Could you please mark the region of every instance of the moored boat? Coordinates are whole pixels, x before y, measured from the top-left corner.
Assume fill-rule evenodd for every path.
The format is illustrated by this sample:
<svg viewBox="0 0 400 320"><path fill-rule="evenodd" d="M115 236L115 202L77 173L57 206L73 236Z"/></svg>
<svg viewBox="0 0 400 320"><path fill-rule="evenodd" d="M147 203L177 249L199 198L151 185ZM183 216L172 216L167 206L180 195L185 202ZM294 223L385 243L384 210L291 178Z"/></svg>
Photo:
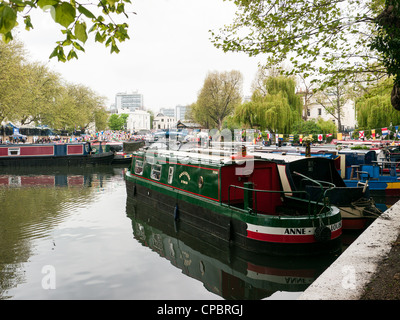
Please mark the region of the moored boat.
<svg viewBox="0 0 400 320"><path fill-rule="evenodd" d="M0 145L0 166L59 166L105 164L109 164L113 161L114 155L112 152L105 152L98 154L93 154L89 143L48 143L44 144L6 144Z"/></svg>
<svg viewBox="0 0 400 320"><path fill-rule="evenodd" d="M204 233L211 234L218 240L230 243L246 251L282 255L293 255L325 253L340 246L340 237L342 230L342 222L339 209L324 202L312 201L296 195L307 196L305 191L295 191L292 197L284 196L285 192L281 187L277 164L260 159L248 158L233 159L230 157L166 150L140 151L134 153L131 165L128 169L125 177L128 197L145 202L155 202L161 214L167 215L172 223L178 221Z"/></svg>
<svg viewBox="0 0 400 320"><path fill-rule="evenodd" d="M399 162L393 161L396 158L392 158L390 153L385 148L379 151L373 150L364 151L356 150L341 151L340 156L345 155L346 161L345 178L344 180L347 186L352 187L367 183L372 196L400 196L400 184L398 168Z"/></svg>
<svg viewBox="0 0 400 320"><path fill-rule="evenodd" d="M127 152L124 148L124 144L123 142L111 141L95 141L91 143L92 152L95 154L98 154L106 152L112 152L114 153L114 157L112 163L115 164L128 164L131 162L132 154L131 152Z"/></svg>
<svg viewBox="0 0 400 320"><path fill-rule="evenodd" d="M287 196L291 195L289 191L306 191L309 196L314 200L319 201L323 198L328 198L330 203L338 207L341 212L343 225L343 229L363 229L382 213L375 205L374 201L369 194L368 183L361 185L347 186L345 182L341 177L338 170L338 161L324 156L319 157L315 156L308 157L297 155L263 153L254 151L253 155L261 158L267 161L276 162L282 185L284 191L288 191Z"/></svg>

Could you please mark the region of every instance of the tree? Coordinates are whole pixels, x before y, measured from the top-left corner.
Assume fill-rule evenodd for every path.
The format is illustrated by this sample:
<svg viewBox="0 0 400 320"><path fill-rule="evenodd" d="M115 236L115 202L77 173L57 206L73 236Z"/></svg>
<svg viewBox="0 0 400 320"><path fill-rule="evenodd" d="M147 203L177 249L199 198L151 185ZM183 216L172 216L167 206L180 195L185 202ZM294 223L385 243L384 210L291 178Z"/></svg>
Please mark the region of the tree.
<svg viewBox="0 0 400 320"><path fill-rule="evenodd" d="M108 125L111 130L123 130L126 123L127 117L128 119L128 114L123 114L119 115L115 114L112 114L109 119L108 121Z"/></svg>
<svg viewBox="0 0 400 320"><path fill-rule="evenodd" d="M295 87L296 83L294 79L282 76L268 76L262 79L258 79L266 74L258 73L257 79L253 88L254 90L251 101L247 102L236 108L235 115L236 120L251 128L257 127L263 130L267 129L272 132L289 133L292 126L301 119L302 105L301 97L295 94Z"/></svg>
<svg viewBox="0 0 400 320"><path fill-rule="evenodd" d="M20 98L17 105L14 108L15 114L14 119L20 122L21 125L33 123L41 123L41 114L47 111L45 110L53 107L54 99L62 85L60 76L53 72L49 71L47 67L39 63L24 63L24 69L25 79L24 86L20 88L18 94Z"/></svg>
<svg viewBox="0 0 400 320"><path fill-rule="evenodd" d="M0 41L0 123L6 119L12 121L16 115L16 107L20 100L20 93L26 82L26 78L24 68L24 62L25 64L24 56L25 52L22 43L12 43L7 45Z"/></svg>
<svg viewBox="0 0 400 320"><path fill-rule="evenodd" d="M116 16L123 14L128 20L128 10L124 7L130 4L131 0L105 0L80 2L76 1L48 0L39 0L35 1L25 0L0 0L0 33L6 43L13 39L14 28L19 24L24 25L26 30L31 30L34 26L29 13L33 10L42 10L50 14L56 23L62 27L63 40L57 41L57 45L51 54L49 58L55 57L64 62L73 58L77 58L77 51L84 51L83 46L87 40L90 33L93 33L95 41L99 42L111 47L111 53L115 52L119 52L117 41L122 42L129 38L127 31L129 26L126 22L120 23L115 22ZM65 53L64 48L69 48L68 54ZM23 20L23 23L18 23L19 20Z"/></svg>
<svg viewBox="0 0 400 320"><path fill-rule="evenodd" d="M337 127L340 132L342 129L342 124L343 108L349 98L351 89L349 86L342 82L338 79L335 86L325 87L316 94L316 102L324 108L326 112L333 116L337 122Z"/></svg>
<svg viewBox="0 0 400 320"><path fill-rule="evenodd" d="M391 107L391 93L393 86L393 79L387 79L381 82L367 93L360 97L356 101L356 111L359 128L368 129L376 129L384 127L388 127L391 123L394 125L400 124L400 114Z"/></svg>
<svg viewBox="0 0 400 320"><path fill-rule="evenodd" d="M400 3L396 0L385 0L385 8L375 20L376 24L376 35L373 39L371 46L371 48L376 50L381 53L382 58L382 62L386 69L388 74L394 77L394 83L391 95L391 104L395 109L400 111L400 48L399 44L400 40Z"/></svg>
<svg viewBox="0 0 400 320"><path fill-rule="evenodd" d="M201 122L206 119L208 123L208 128L217 128L221 130L223 123L225 117L232 114L236 106L240 104L242 99L241 94L243 77L239 71L233 71L229 72L212 72L208 73L198 97L196 104L195 119L196 121Z"/></svg>
<svg viewBox="0 0 400 320"><path fill-rule="evenodd" d="M397 77L400 73L400 59L398 43L400 38L400 9L398 0L368 0L364 1L358 0L233 0L238 8L233 23L221 29L218 34L212 31L212 40L215 46L226 51L244 52L251 56L262 54L267 54L267 67L276 65L286 60L292 61L293 69L286 74L301 74L305 77L312 76L316 81L323 76L323 85L334 85L339 80L344 82L349 81L359 73L371 75L365 80L374 80L393 75ZM393 106L400 108L400 88L391 95L398 98L392 98Z"/></svg>

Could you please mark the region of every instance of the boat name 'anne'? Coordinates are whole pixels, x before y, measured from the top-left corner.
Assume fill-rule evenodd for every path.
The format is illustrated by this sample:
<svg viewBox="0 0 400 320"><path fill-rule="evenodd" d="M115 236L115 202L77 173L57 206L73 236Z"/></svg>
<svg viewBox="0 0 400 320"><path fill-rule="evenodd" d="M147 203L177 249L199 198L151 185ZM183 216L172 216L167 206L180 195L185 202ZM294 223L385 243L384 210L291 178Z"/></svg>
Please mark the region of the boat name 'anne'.
<svg viewBox="0 0 400 320"><path fill-rule="evenodd" d="M284 234L287 235L305 235L310 233L310 232L309 228L285 228ZM341 221L331 225L326 226L332 231L335 231L341 228L342 227L342 223Z"/></svg>

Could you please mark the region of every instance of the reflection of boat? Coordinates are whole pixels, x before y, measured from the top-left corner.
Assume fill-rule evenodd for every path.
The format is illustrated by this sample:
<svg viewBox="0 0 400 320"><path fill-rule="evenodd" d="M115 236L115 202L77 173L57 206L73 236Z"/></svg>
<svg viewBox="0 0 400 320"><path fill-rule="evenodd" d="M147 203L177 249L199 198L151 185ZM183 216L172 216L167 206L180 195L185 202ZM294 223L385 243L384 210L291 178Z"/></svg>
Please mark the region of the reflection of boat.
<svg viewBox="0 0 400 320"><path fill-rule="evenodd" d="M52 187L85 187L98 185L101 186L104 176L114 174L112 166L96 166L91 168L71 167L61 167L53 166L49 168L37 167L0 168L0 187Z"/></svg>
<svg viewBox="0 0 400 320"><path fill-rule="evenodd" d="M133 161L125 176L126 180L128 197L136 198L140 201L157 201L160 211L156 214L166 214L171 220L178 219L206 234L210 233L217 239L233 243L241 249L262 253L272 253L281 255L296 254L314 254L336 249L340 243L341 227L341 217L338 209L325 203L306 200L299 197L284 197L280 182L276 163L244 157L234 160L230 157L224 157L167 150L156 150L147 152L139 151L134 154Z"/></svg>
<svg viewBox="0 0 400 320"><path fill-rule="evenodd" d="M114 157L113 152L107 152L99 154L91 154L90 149L90 145L87 143L62 143L58 144L52 143L46 144L20 144L0 145L0 166L50 166L48 165L63 166L83 165L92 164L110 164Z"/></svg>
<svg viewBox="0 0 400 320"><path fill-rule="evenodd" d="M143 245L150 248L178 268L186 275L202 282L207 290L227 299L261 299L271 296L275 291L298 292L304 291L332 262L337 256L331 255L312 257L280 257L255 254L248 254L244 258L236 251L234 246L223 245L215 242L215 238L208 234L193 232L197 231L181 221L172 221L165 215L156 213L158 209L156 202L145 203L136 199L128 198L126 207L127 215L132 221L134 237Z"/></svg>
<svg viewBox="0 0 400 320"><path fill-rule="evenodd" d="M290 155L271 153L254 152L252 155L259 157L267 161L276 162L284 191L305 191L310 195L312 199L316 200L328 197L330 202L341 210L342 220L344 229L364 229L368 223L372 222L382 212L375 205L373 199L369 197L369 191L367 187L355 185L351 187L347 186L337 170L337 165L335 161L326 157L313 156L308 157L290 154Z"/></svg>

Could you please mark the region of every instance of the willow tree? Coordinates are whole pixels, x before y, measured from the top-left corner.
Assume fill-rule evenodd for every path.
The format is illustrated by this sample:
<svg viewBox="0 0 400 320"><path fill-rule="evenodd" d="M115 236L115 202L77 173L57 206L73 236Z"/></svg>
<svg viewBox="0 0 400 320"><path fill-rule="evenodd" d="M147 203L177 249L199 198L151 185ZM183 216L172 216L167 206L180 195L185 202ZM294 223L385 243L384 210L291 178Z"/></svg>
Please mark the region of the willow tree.
<svg viewBox="0 0 400 320"><path fill-rule="evenodd" d="M370 75L364 80L375 81L391 75L399 79L395 83L395 88L400 81L400 52L398 44L400 40L400 7L399 0L253 0L232 0L237 7L236 16L231 24L221 28L218 32L212 31L212 40L215 46L225 51L244 52L251 56L266 55L266 67L274 66L286 61L290 61L293 68L286 74L302 74L305 78L310 77L314 80L320 78L324 79L323 85L331 85L341 81L352 81L354 77L361 73ZM400 89L396 99L392 99L393 106L400 109Z"/></svg>
<svg viewBox="0 0 400 320"><path fill-rule="evenodd" d="M356 111L359 128L370 129L378 129L384 127L388 127L391 122L394 126L400 124L400 114L391 107L391 93L393 86L393 79L386 79L373 89L363 96L356 100Z"/></svg>
<svg viewBox="0 0 400 320"><path fill-rule="evenodd" d="M302 105L301 97L295 94L295 81L291 78L280 76L274 76L255 81L259 85L254 87L254 91L252 95L251 101L245 103L235 109L235 118L240 122L249 127L257 127L263 130L267 129L272 132L289 133L293 125L301 119Z"/></svg>
<svg viewBox="0 0 400 320"><path fill-rule="evenodd" d="M207 119L209 122L209 128L213 129L214 128L221 130L223 125L223 121L225 118L233 113L236 106L240 105L242 98L242 85L243 79L242 74L238 71L233 70L229 72L211 72L207 75L202 88L200 91L195 105L198 110L194 120L200 119Z"/></svg>

